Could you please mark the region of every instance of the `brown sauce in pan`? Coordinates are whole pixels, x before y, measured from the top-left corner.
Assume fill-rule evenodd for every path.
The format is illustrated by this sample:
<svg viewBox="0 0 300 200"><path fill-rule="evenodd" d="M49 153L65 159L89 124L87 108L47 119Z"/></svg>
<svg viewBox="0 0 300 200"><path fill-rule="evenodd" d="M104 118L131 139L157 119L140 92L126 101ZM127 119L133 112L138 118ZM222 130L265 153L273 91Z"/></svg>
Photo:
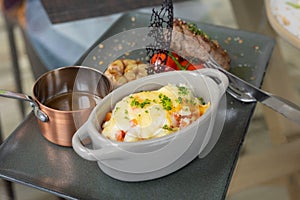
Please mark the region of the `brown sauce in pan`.
<svg viewBox="0 0 300 200"><path fill-rule="evenodd" d="M68 93L64 93L56 96L46 101L45 104L46 106L57 110L66 111L72 111L77 110L90 108L96 106L96 105L101 99L101 98L93 94L88 93L84 92L70 92Z"/></svg>

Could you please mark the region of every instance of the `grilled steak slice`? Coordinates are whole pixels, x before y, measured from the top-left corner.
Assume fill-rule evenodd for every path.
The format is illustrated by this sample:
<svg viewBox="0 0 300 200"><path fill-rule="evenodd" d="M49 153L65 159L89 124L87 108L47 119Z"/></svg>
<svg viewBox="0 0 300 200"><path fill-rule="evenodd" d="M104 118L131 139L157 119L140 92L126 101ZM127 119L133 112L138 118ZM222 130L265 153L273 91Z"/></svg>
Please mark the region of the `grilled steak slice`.
<svg viewBox="0 0 300 200"><path fill-rule="evenodd" d="M194 60L195 59L201 62L203 62L208 59L208 54L214 58L224 69L229 70L230 66L230 62L231 60L228 54L220 45L217 41L211 40L207 34L200 30L193 24L188 24L180 19L176 18L174 19L171 45L171 49L180 55L180 56Z"/></svg>

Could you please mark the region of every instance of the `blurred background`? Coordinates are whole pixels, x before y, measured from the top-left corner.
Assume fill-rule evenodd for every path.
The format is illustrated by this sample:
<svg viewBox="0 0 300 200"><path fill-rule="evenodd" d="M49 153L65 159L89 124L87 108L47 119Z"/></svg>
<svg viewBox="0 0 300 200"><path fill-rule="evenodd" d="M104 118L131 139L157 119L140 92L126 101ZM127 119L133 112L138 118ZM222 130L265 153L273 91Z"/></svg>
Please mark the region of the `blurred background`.
<svg viewBox="0 0 300 200"><path fill-rule="evenodd" d="M250 125L236 169L234 173L226 199L231 200L250 200L254 199L273 200L292 200L300 199L300 145L299 141L300 130L300 126L288 122L276 113L266 108L258 103ZM273 32L272 33L276 41L276 58L272 58L270 65L279 64L287 77L283 78L283 74L278 70L267 72L264 86L273 92L284 91L279 95L284 95L287 90L292 93L292 97L286 97L299 105L300 87L299 81L300 79L300 50L284 40ZM199 21L217 25L243 29L233 14L234 9L231 3L237 1L221 0L198 0L197 2L208 9L202 9L202 17ZM15 81L11 58L7 29L2 13L0 13L0 58L1 62L0 71L0 87L9 90L16 91L17 87ZM19 107L19 101L5 98L0 98L0 119L3 138L8 137L18 125L24 119ZM32 94L32 88L34 80L21 32L17 26L14 31L20 68L20 73L23 86L23 93ZM57 197L35 189L13 183L13 189L17 200L23 200L58 199ZM4 181L0 179L0 199L3 200L9 199L4 185ZM31 110L29 105L25 105L25 113L29 113ZM288 80L288 88L280 88L281 85L286 85ZM268 81L271 77L275 83L272 89L272 82ZM262 23L268 24L265 18ZM274 117L273 119L268 116Z"/></svg>

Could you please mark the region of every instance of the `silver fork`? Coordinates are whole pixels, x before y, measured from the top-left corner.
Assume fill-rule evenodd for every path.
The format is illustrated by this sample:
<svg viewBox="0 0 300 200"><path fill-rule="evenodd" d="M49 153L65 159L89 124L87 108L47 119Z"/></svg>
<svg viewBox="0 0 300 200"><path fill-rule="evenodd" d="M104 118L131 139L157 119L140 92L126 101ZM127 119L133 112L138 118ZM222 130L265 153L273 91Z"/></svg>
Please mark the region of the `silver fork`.
<svg viewBox="0 0 300 200"><path fill-rule="evenodd" d="M227 90L227 91L231 96L240 101L248 103L256 102L257 100L247 91L242 87L244 84L248 84L248 83L236 76L227 71L210 56L208 56L208 58L206 62L204 64L205 67L219 70L227 76L229 80L229 84Z"/></svg>
<svg viewBox="0 0 300 200"><path fill-rule="evenodd" d="M287 118L299 124L300 126L300 107L297 105L281 97L273 95L254 86L234 75L224 69L209 55L204 64L206 68L211 68L216 69L222 72L227 76L229 80L229 84L227 92L236 99L243 102L256 102L258 101L278 112Z"/></svg>

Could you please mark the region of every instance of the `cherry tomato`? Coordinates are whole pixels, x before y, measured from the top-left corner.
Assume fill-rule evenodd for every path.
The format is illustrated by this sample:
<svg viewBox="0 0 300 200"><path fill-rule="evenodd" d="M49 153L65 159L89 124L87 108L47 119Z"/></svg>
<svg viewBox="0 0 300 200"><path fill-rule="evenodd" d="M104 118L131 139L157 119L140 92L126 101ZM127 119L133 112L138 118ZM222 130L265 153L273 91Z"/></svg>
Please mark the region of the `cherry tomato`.
<svg viewBox="0 0 300 200"><path fill-rule="evenodd" d="M192 65L193 64L191 64L186 60L182 60L180 63L182 67L186 70Z"/></svg>
<svg viewBox="0 0 300 200"><path fill-rule="evenodd" d="M188 60L183 60L180 64L187 70L191 71L204 68L205 67L201 64L194 65L187 61Z"/></svg>
<svg viewBox="0 0 300 200"><path fill-rule="evenodd" d="M160 65L166 58L166 54L162 53L156 53L158 54L154 54L151 59L150 63L156 65Z"/></svg>
<svg viewBox="0 0 300 200"><path fill-rule="evenodd" d="M193 66L197 69L203 69L204 67L204 65L202 64L198 64Z"/></svg>
<svg viewBox="0 0 300 200"><path fill-rule="evenodd" d="M195 70L204 68L205 67L201 64L194 65L189 62L175 53L173 52L172 52L167 55L164 53L160 53L154 54L154 55L151 59L151 64L155 64L160 65L166 58L166 64L167 66L176 70Z"/></svg>
<svg viewBox="0 0 300 200"><path fill-rule="evenodd" d="M193 71L191 70L196 70L204 68L205 67L201 64L195 65L190 64L187 69L188 70Z"/></svg>
<svg viewBox="0 0 300 200"><path fill-rule="evenodd" d="M155 53L151 59L150 63L155 65L159 65L163 63L163 62L166 58L167 56L166 66L170 67L176 70L179 70L179 68L176 63L171 57L172 56L168 56L164 53L157 53L156 55ZM180 58L176 55L174 55L174 58L176 59Z"/></svg>

